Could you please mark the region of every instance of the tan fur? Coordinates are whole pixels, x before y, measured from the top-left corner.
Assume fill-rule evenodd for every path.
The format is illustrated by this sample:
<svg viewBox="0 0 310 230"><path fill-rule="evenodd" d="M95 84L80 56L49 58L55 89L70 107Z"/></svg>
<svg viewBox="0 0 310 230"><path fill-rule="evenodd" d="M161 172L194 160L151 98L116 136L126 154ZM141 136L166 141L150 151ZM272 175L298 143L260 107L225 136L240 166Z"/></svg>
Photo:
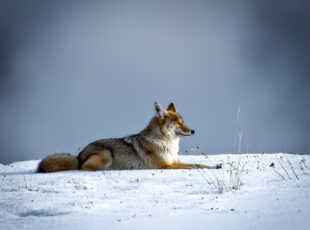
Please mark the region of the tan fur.
<svg viewBox="0 0 310 230"><path fill-rule="evenodd" d="M167 165L163 168L168 169L217 169L221 167L220 165L212 166L205 165L201 164L192 164L184 163L178 162L180 163L176 163L171 165Z"/></svg>
<svg viewBox="0 0 310 230"><path fill-rule="evenodd" d="M93 171L98 170L107 169L111 166L112 160L112 158L111 151L107 150L102 150L102 151L96 154L97 155L92 155L81 165L81 169L84 170Z"/></svg>
<svg viewBox="0 0 310 230"><path fill-rule="evenodd" d="M174 103L170 103L167 109L167 111L177 112L176 111L176 107Z"/></svg>
<svg viewBox="0 0 310 230"><path fill-rule="evenodd" d="M39 171L50 172L77 169L78 164L80 169L92 171L106 169L173 169L220 168L220 165L214 166L210 166L199 164L189 164L181 163L178 158L179 144L179 140L181 136L190 136L195 132L184 124L183 118L176 112L176 106L172 103L165 110L157 101L154 105L156 113L149 123L147 127L137 134L121 138L104 139L93 142L86 146L79 154L77 158L72 156L60 157L51 156L42 160L39 167Z"/></svg>
<svg viewBox="0 0 310 230"><path fill-rule="evenodd" d="M77 170L79 167L79 163L76 157L73 156L68 154L54 154L43 159L40 163L38 169L39 172L53 172L71 170Z"/></svg>

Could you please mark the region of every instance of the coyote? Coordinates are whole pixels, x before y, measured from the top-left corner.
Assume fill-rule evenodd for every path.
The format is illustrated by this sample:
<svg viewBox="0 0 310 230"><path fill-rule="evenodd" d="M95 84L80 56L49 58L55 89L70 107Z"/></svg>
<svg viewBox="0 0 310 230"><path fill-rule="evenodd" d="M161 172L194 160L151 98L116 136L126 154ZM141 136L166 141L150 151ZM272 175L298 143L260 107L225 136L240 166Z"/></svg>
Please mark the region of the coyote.
<svg viewBox="0 0 310 230"><path fill-rule="evenodd" d="M123 138L115 138L98 140L91 143L82 150L77 157L69 154L56 154L46 157L39 163L38 172L53 172L71 170L85 170L92 171L108 169L191 169L199 168L216 169L221 168L221 165L210 166L201 164L195 164L181 163L178 158L179 144L180 137L185 136L190 136L196 132L187 126L184 122L182 117L178 114L174 103L170 103L167 109L166 109L157 102L154 103L155 115L148 124L147 127L137 134L127 136Z"/></svg>

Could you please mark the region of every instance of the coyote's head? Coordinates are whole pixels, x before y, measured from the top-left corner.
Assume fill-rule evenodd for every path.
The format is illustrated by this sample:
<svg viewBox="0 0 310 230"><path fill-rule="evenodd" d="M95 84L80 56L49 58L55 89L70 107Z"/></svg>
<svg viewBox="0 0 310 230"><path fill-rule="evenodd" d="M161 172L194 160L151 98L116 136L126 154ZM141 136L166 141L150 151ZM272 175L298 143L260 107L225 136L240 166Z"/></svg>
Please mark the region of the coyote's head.
<svg viewBox="0 0 310 230"><path fill-rule="evenodd" d="M166 110L162 105L161 105L157 102L154 103L155 112L155 116L152 123L151 124L156 131L165 136L172 138L176 138L182 136L189 136L195 133L195 131L187 126L188 125L185 125L184 121L181 115L177 113L176 107L174 103L170 103L170 104Z"/></svg>

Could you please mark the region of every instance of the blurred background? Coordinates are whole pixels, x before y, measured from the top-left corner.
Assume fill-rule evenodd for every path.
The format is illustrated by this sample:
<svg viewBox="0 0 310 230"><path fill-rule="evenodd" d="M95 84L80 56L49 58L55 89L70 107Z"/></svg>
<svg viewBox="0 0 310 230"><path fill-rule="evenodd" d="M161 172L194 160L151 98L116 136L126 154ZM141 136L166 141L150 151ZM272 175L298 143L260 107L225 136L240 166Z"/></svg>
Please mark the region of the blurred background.
<svg viewBox="0 0 310 230"><path fill-rule="evenodd" d="M55 152L70 152L75 154L88 143L97 139L109 137L120 137L137 132L144 128L154 113L153 102L158 101L166 106L171 102L175 102L179 111L189 126L196 130L196 135L181 140L181 152L198 147L207 154L242 152L289 152L310 153L310 50L309 3L305 1L277 1L271 0L241 1L84 1L0 0L0 163L40 158Z"/></svg>

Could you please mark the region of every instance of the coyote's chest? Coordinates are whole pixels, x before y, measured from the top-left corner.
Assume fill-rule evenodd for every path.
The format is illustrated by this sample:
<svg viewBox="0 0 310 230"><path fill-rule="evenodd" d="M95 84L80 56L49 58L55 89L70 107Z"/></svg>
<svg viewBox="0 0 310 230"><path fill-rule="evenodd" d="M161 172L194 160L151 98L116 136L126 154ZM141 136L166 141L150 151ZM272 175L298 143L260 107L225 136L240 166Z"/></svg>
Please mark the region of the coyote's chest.
<svg viewBox="0 0 310 230"><path fill-rule="evenodd" d="M151 136L142 137L138 135L133 135L125 138L125 142L132 144L135 149L141 158L145 160L148 164L152 165L156 164L165 165L169 165L178 162L179 140L179 138L171 139L164 139L166 140L155 138Z"/></svg>
<svg viewBox="0 0 310 230"><path fill-rule="evenodd" d="M158 144L160 147L160 151L158 152L158 156L166 162L166 163L171 164L178 161L179 144L179 140L177 139L178 140L173 140L168 142L166 141L159 142Z"/></svg>

